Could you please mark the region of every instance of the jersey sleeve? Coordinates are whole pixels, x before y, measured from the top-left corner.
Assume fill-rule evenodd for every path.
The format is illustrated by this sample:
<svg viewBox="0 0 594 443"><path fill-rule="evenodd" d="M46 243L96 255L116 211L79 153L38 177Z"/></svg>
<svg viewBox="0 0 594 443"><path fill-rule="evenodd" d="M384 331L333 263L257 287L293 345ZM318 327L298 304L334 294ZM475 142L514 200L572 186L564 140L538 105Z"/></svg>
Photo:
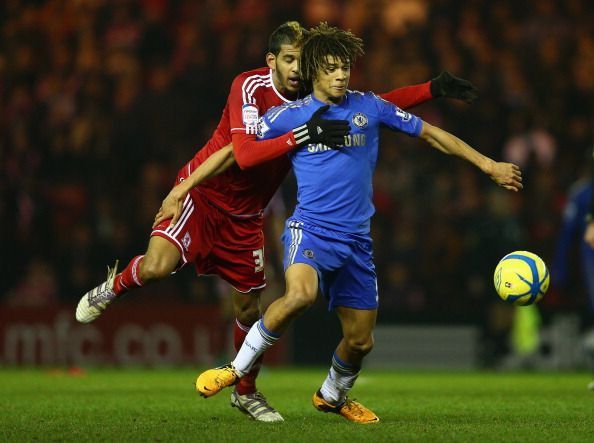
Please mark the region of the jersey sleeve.
<svg viewBox="0 0 594 443"><path fill-rule="evenodd" d="M379 97L397 106L402 109L408 109L433 99L430 88L431 81L429 81L421 84L408 86L396 89L379 95Z"/></svg>
<svg viewBox="0 0 594 443"><path fill-rule="evenodd" d="M232 134L232 138L235 161L241 169L249 168L273 159L285 154L297 146L292 130L275 138L263 140L257 140L255 135L238 133Z"/></svg>
<svg viewBox="0 0 594 443"><path fill-rule="evenodd" d="M422 128L422 120L418 117L403 110L397 106L379 97L372 93L368 93L368 99L374 100L380 122L390 128L415 137L420 135Z"/></svg>
<svg viewBox="0 0 594 443"><path fill-rule="evenodd" d="M272 125L267 117L269 113L266 113L264 116L257 119L253 130L238 131L231 131L235 159L240 168L244 169L252 167L273 159L285 154L297 146L297 144L290 124L283 119L283 125L279 124ZM273 108L269 111L274 111L281 107ZM259 141L256 136L256 132L258 135Z"/></svg>
<svg viewBox="0 0 594 443"><path fill-rule="evenodd" d="M256 99L249 91L248 85L244 84L248 81L241 76L237 76L233 81L229 95L228 102L231 134L251 134L255 135L257 131L257 125L260 113Z"/></svg>
<svg viewBox="0 0 594 443"><path fill-rule="evenodd" d="M300 125L291 123L289 115L290 115L289 107L285 105L283 105L270 109L260 120L258 126L258 138L262 140L266 140L274 138Z"/></svg>

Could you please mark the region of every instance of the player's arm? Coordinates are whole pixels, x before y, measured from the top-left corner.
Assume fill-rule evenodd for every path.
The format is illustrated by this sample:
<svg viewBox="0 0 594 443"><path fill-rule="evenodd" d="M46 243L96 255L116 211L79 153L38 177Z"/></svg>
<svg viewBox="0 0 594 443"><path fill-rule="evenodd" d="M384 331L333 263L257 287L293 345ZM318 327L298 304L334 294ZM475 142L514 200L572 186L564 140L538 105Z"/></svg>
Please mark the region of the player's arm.
<svg viewBox="0 0 594 443"><path fill-rule="evenodd" d="M407 109L425 102L434 98L442 97L460 100L470 104L474 102L478 96L478 88L469 81L452 75L447 71L442 71L438 76L427 82L415 85L400 88L378 95L383 99L394 104L403 109Z"/></svg>
<svg viewBox="0 0 594 443"><path fill-rule="evenodd" d="M435 148L449 155L455 155L473 164L486 174L490 176L493 181L506 189L516 191L522 189L522 181L521 172L518 166L514 164L502 162L497 162L480 153L458 138L451 134L435 126L422 121L422 127L419 137L426 141Z"/></svg>
<svg viewBox="0 0 594 443"><path fill-rule="evenodd" d="M173 187L162 203L161 207L155 217L153 228L165 220L172 218L171 227L175 224L181 215L183 203L191 189L197 186L204 181L221 173L230 167L235 161L233 155L233 145L230 144L222 148L212 154L181 183Z"/></svg>
<svg viewBox="0 0 594 443"><path fill-rule="evenodd" d="M329 120L321 118L323 114L330 106L322 106L314 113L308 121L293 128L279 136L261 140L257 140L255 135L240 133L234 133L232 137L235 158L238 165L243 169L255 166L278 157L299 146L314 143L321 143L334 148L344 143L344 137L349 134L350 127L347 120ZM280 125L264 118L261 124L266 126L269 135L278 132Z"/></svg>

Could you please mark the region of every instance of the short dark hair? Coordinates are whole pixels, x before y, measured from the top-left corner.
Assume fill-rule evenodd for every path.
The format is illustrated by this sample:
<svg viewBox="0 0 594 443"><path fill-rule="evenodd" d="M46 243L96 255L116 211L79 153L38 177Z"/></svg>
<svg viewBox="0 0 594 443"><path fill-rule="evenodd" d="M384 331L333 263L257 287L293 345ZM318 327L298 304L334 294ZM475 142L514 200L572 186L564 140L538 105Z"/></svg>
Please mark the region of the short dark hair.
<svg viewBox="0 0 594 443"><path fill-rule="evenodd" d="M303 79L306 85L311 88L313 80L317 79L317 74L320 69L324 69L328 65L327 57L331 56L345 64L353 64L359 56L364 55L363 40L348 31L329 26L326 22L322 22L316 27L310 29L309 34L304 40L302 45L300 65L301 73Z"/></svg>
<svg viewBox="0 0 594 443"><path fill-rule="evenodd" d="M279 55L282 44L299 46L303 37L309 32L301 26L299 22L295 21L287 21L273 31L269 38L268 47L269 52L275 55Z"/></svg>

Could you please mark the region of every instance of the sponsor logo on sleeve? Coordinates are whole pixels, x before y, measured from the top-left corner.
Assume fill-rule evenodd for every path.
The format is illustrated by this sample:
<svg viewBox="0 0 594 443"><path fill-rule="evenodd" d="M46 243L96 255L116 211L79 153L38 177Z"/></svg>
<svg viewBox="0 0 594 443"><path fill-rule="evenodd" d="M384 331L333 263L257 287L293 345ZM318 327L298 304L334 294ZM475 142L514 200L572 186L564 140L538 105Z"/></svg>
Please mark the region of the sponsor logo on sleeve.
<svg viewBox="0 0 594 443"><path fill-rule="evenodd" d="M257 134L258 138L262 138L270 129L270 128L265 122L263 118L258 119L257 128Z"/></svg>
<svg viewBox="0 0 594 443"><path fill-rule="evenodd" d="M408 113L397 107L396 108L396 115L400 118L405 122L408 122L411 118L411 114Z"/></svg>
<svg viewBox="0 0 594 443"><path fill-rule="evenodd" d="M242 107L242 117L243 123L246 128L246 133L251 134L255 134L258 127L259 113L258 109L255 105L251 104L244 104Z"/></svg>

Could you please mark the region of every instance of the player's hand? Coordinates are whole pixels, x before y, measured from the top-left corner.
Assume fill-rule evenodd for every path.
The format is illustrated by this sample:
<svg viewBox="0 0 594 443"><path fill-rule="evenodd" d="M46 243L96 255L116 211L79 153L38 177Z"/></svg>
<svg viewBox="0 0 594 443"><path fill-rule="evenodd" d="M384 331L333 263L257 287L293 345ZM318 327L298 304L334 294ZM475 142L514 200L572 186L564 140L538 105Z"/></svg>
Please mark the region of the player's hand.
<svg viewBox="0 0 594 443"><path fill-rule="evenodd" d="M170 226L174 226L179 219L182 213L183 203L189 191L186 188L182 182L173 188L163 201L161 206L155 217L155 220L152 227L154 228L162 222L170 218L171 220Z"/></svg>
<svg viewBox="0 0 594 443"><path fill-rule="evenodd" d="M350 126L348 120L330 120L322 119L321 115L329 109L330 105L325 105L316 110L308 122L297 128L293 129L293 133L298 146L299 145L321 143L331 148L336 148L344 145L344 138L349 134Z"/></svg>
<svg viewBox="0 0 594 443"><path fill-rule="evenodd" d="M590 247L594 248L594 221L591 221L587 223L586 229L584 235L584 240L586 243L590 245Z"/></svg>
<svg viewBox="0 0 594 443"><path fill-rule="evenodd" d="M522 177L520 169L517 165L503 162L495 162L491 170L488 174L498 185L508 190L515 191L517 192L523 188L522 181Z"/></svg>
<svg viewBox="0 0 594 443"><path fill-rule="evenodd" d="M430 90L433 97L444 97L458 99L470 104L474 102L478 98L479 92L478 88L468 80L462 79L452 75L447 71L442 71L438 76L431 80L430 86Z"/></svg>

